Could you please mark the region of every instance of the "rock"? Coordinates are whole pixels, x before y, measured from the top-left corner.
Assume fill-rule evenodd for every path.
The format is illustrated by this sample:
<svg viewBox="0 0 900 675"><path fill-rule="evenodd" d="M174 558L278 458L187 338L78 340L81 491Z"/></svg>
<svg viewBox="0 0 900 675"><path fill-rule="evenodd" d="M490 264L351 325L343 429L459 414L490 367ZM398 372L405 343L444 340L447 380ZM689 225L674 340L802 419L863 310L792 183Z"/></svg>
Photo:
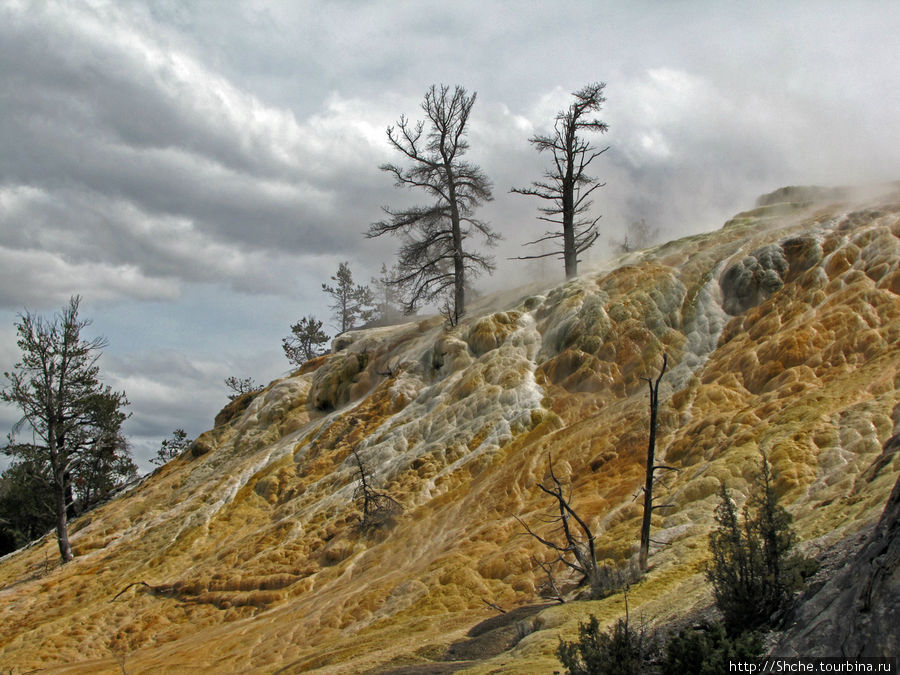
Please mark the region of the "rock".
<svg viewBox="0 0 900 675"><path fill-rule="evenodd" d="M499 312L479 320L472 325L468 332L466 340L474 355L478 357L500 346L509 335L516 329L519 313L514 311L508 312Z"/></svg>
<svg viewBox="0 0 900 675"><path fill-rule="evenodd" d="M784 281L790 266L781 247L775 243L757 249L739 262L728 267L722 276L720 282L723 298L723 310L732 315L736 315L760 304L784 285Z"/></svg>
<svg viewBox="0 0 900 675"><path fill-rule="evenodd" d="M214 446L209 434L203 434L195 440L194 440L189 449L192 456L197 457L203 456L213 450Z"/></svg>
<svg viewBox="0 0 900 675"><path fill-rule="evenodd" d="M895 657L900 651L900 536L900 479L898 479L877 526L854 560L810 597L796 610L794 623L782 636L771 651L777 656L794 656Z"/></svg>
<svg viewBox="0 0 900 675"><path fill-rule="evenodd" d="M247 392L235 398L220 411L216 416L214 420L214 428L221 427L236 418L249 406L251 402L259 392Z"/></svg>
<svg viewBox="0 0 900 675"><path fill-rule="evenodd" d="M311 405L318 410L330 411L347 403L361 393L360 389L365 389L372 384L364 374L370 360L369 352L361 351L334 356L315 372L309 392L308 399ZM354 386L360 384L364 385L362 387Z"/></svg>
<svg viewBox="0 0 900 675"><path fill-rule="evenodd" d="M801 236L788 239L781 244L784 255L789 265L789 279L797 276L801 273L811 268L821 260L823 255L822 245L812 236Z"/></svg>

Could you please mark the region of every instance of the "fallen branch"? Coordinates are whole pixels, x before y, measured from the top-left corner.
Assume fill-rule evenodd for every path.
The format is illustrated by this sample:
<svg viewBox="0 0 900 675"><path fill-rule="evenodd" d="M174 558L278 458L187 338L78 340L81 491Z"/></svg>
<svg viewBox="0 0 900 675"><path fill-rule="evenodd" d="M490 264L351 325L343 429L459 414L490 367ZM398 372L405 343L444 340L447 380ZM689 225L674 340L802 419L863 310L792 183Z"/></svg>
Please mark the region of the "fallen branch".
<svg viewBox="0 0 900 675"><path fill-rule="evenodd" d="M506 610L503 610L500 606L496 604L491 602L484 598L482 598L482 602L483 602L490 607L504 614L506 613Z"/></svg>
<svg viewBox="0 0 900 675"><path fill-rule="evenodd" d="M116 594L109 602L113 602L114 601L132 587L137 586L144 586L152 595L171 594L176 593L173 585L169 584L165 584L157 586L153 586L142 580L127 585Z"/></svg>

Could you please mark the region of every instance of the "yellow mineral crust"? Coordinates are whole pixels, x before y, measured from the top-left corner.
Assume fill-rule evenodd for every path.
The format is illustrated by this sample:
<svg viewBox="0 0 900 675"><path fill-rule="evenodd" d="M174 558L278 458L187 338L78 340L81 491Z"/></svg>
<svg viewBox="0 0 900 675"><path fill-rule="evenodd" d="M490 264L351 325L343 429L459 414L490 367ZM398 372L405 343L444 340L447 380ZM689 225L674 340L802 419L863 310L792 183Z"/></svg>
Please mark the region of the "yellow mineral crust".
<svg viewBox="0 0 900 675"><path fill-rule="evenodd" d="M539 490L552 456L556 474L572 488L572 503L596 531L598 558L623 566L635 557L641 511L634 497L643 481L648 419L647 378L657 376L665 352L671 367L662 381L658 457L680 470L666 477L660 491L672 508L654 516L650 573L628 593L631 610L660 623L712 600L702 573L719 482L742 499L764 451L778 472L778 488L793 516L804 549L813 553L875 521L900 471L900 460L881 449L900 428L900 194L855 201L850 193L810 192L817 199L786 200L740 214L722 229L630 255L557 287L541 289L447 329L437 319L343 335L334 352L225 410L190 452L159 469L136 488L71 524L75 561L59 567L53 535L0 561L0 666L16 673L42 668L57 672L359 672L433 663L476 624L494 614L485 601L507 608L539 603L544 574L532 559L547 554L515 518L552 537L546 496ZM558 638L571 636L589 612L610 623L625 609L619 593L604 600L548 606L521 623L524 637L507 652L466 663L472 672L553 672ZM354 448L368 464L377 487L404 506L391 524L364 532L356 502Z"/></svg>

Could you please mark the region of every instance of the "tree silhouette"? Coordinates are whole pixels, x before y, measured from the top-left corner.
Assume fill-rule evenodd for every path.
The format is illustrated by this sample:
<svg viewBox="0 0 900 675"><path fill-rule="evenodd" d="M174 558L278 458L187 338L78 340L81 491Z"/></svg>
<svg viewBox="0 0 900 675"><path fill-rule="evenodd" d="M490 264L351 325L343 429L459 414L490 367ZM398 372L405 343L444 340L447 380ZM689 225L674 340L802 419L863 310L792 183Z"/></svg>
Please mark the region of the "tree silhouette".
<svg viewBox="0 0 900 675"><path fill-rule="evenodd" d="M423 304L443 300L450 323L455 325L465 312L466 279L494 269L493 258L466 248L466 240L478 232L490 247L500 238L488 224L473 217L480 203L492 200L491 183L479 167L461 159L469 147L465 137L470 113L477 95L468 96L464 87L432 86L425 95L422 107L428 121L413 124L403 115L395 127L388 127L387 134L390 145L412 164L406 168L393 164L384 164L379 168L393 175L396 186L422 189L435 200L430 205L397 210L385 207L389 219L372 224L367 233L369 238L389 234L399 236L404 242L399 251L395 283L402 293L405 313L412 313Z"/></svg>
<svg viewBox="0 0 900 675"><path fill-rule="evenodd" d="M184 429L179 428L173 431L170 438L162 440L156 456L150 459L151 463L161 466L179 456L190 447L192 440L188 436Z"/></svg>
<svg viewBox="0 0 900 675"><path fill-rule="evenodd" d="M648 567L651 519L654 510L664 508L672 508L672 504L653 504L654 472L659 469L673 471L678 471L673 467L665 465L655 464L655 455L657 428L659 386L667 366L667 355L664 354L662 367L655 383L650 378L643 378L647 381L650 392L650 422L648 448L645 475L643 515L640 536L639 565L641 572L646 572Z"/></svg>
<svg viewBox="0 0 900 675"><path fill-rule="evenodd" d="M567 279L577 275L578 256L592 245L598 237L596 224L600 217L592 218L586 214L593 203L589 195L604 184L586 173L591 162L609 148L598 149L579 134L583 132L607 132L608 125L596 118L590 118L591 113L599 111L606 99L602 96L605 83L592 83L573 93L575 100L567 109L559 112L555 118L553 134L534 135L529 141L540 153L547 151L552 155L553 164L544 174L543 180L535 181L527 188L512 188L513 193L537 197L550 204L538 209L541 214L537 219L562 226L562 231L548 231L541 237L524 245L531 245L562 238L562 249L529 256L521 256L516 259L532 259L553 256L563 257Z"/></svg>

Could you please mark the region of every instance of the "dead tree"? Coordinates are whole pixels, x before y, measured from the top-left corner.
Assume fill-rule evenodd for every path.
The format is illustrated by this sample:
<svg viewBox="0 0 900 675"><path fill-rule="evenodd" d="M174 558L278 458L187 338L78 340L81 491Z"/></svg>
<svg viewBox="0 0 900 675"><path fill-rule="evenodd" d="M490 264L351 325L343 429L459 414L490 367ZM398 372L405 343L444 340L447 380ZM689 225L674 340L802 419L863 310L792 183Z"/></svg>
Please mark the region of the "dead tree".
<svg viewBox="0 0 900 675"><path fill-rule="evenodd" d="M358 484L354 494L354 500L358 503L362 513L360 517L360 525L363 530L369 530L385 524L393 517L402 510L402 505L390 495L376 490L373 486L374 481L371 472L363 461L357 448L353 447L351 451L358 468Z"/></svg>
<svg viewBox="0 0 900 675"><path fill-rule="evenodd" d="M548 562L540 560L536 556L532 556L532 561L545 573L547 580L544 587L546 591L543 595L562 604L566 602L563 594L560 590L556 581L553 568L560 560L560 556Z"/></svg>
<svg viewBox="0 0 900 675"><path fill-rule="evenodd" d="M649 438L645 476L643 517L642 521L639 558L639 568L642 573L647 571L648 564L650 537L651 517L654 509L671 508L672 504L653 504L654 473L658 469L676 471L674 467L659 464L655 464L655 451L657 424L659 385L667 366L667 357L664 353L662 368L655 382L648 378L643 378L648 384L650 392L650 423Z"/></svg>
<svg viewBox="0 0 900 675"><path fill-rule="evenodd" d="M556 557L548 562L536 561L549 577L548 584L553 593L553 597L559 601L564 602L552 573L552 568L556 563L560 563L581 575L579 585L590 583L593 595L595 584L599 576L597 566L593 533L587 524L571 506L570 499L565 496L562 484L555 475L551 456L548 460L552 486L548 487L541 483L537 486L546 494L554 498L558 515L553 516L549 521L559 523L564 541L560 544L540 536L516 515L516 518L528 534L556 553Z"/></svg>
<svg viewBox="0 0 900 675"><path fill-rule="evenodd" d="M404 243L400 248L396 270L391 282L402 293L405 313L413 313L420 305L445 300L450 323L455 325L465 310L466 282L484 271L493 272L493 258L466 248L467 240L478 233L488 246L493 246L500 237L488 224L474 217L475 210L481 203L492 200L492 185L479 166L461 159L469 146L465 138L469 116L477 94L469 96L463 87L432 86L421 104L428 121L413 124L403 115L395 127L388 127L387 134L390 145L412 164L408 167L385 163L380 168L394 177L396 186L422 189L434 200L431 204L398 210L383 208L389 218L371 225L366 236L371 238L387 234L399 236Z"/></svg>
<svg viewBox="0 0 900 675"><path fill-rule="evenodd" d="M515 259L533 259L554 256L563 257L567 280L577 274L578 256L592 245L599 236L596 225L599 218L586 215L592 203L589 197L598 188L605 184L586 173L592 161L609 148L598 149L580 135L581 132L606 132L609 127L598 119L589 117L591 113L598 111L606 99L602 96L605 83L592 83L573 93L575 100L567 109L558 113L555 120L553 133L548 135L536 135L528 140L540 152L549 151L553 159L552 167L544 173L543 180L535 181L528 188L513 188L510 192L541 198L548 205L537 209L541 215L537 219L561 226L561 231L549 231L536 240L524 244L531 245L550 240L562 239L561 250L529 256L521 256Z"/></svg>

